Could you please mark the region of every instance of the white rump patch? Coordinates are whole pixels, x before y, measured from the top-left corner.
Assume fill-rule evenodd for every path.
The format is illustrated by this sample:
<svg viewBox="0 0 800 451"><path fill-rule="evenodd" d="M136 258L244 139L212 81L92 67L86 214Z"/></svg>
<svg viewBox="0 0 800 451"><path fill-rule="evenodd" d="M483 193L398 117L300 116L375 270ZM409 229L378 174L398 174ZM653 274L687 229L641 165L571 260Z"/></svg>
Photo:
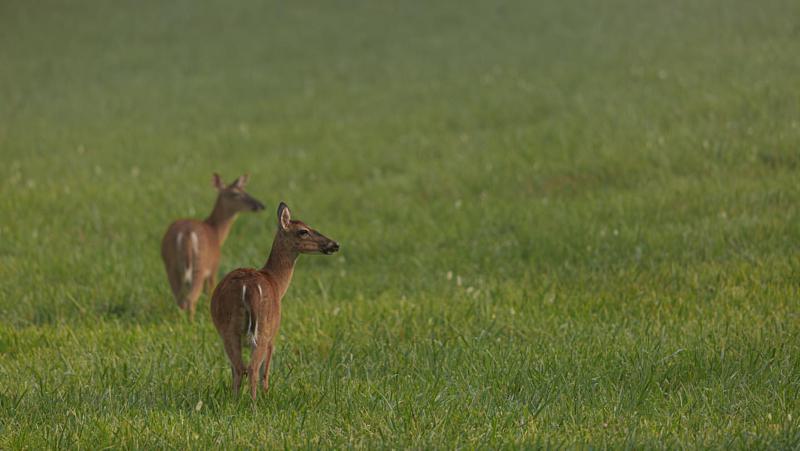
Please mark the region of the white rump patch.
<svg viewBox="0 0 800 451"><path fill-rule="evenodd" d="M187 264L183 271L183 280L186 285L191 285L192 281L192 258L190 257L188 262L182 262L180 259L182 257L177 257L179 258L179 265ZM178 232L176 239L177 251L180 256L182 252L183 232ZM193 241L195 240L194 233L191 233L190 237Z"/></svg>
<svg viewBox="0 0 800 451"><path fill-rule="evenodd" d="M199 252L199 245L198 238L195 232L190 232L190 237L192 244L192 250L194 251L195 255Z"/></svg>
<svg viewBox="0 0 800 451"><path fill-rule="evenodd" d="M258 325L257 318L253 320L254 325L251 343L254 348L256 345L256 338L258 335ZM262 289L261 288L260 284L257 283L257 285L259 293L259 301L262 301L263 297ZM252 319L252 314L251 317Z"/></svg>
<svg viewBox="0 0 800 451"><path fill-rule="evenodd" d="M242 289L242 303L244 308L248 315L248 324L247 331L248 340L253 348L257 343L257 323L254 318L250 306L246 300L246 296L247 286L243 284ZM260 285L259 290L260 292Z"/></svg>

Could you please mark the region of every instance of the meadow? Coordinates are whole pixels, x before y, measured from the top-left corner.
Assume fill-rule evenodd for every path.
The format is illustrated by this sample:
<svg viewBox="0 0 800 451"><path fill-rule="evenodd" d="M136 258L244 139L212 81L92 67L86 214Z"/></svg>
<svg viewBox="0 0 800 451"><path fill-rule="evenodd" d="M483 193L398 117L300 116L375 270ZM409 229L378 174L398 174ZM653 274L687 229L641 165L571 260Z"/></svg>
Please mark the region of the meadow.
<svg viewBox="0 0 800 451"><path fill-rule="evenodd" d="M511 448L524 447L787 449L800 447L800 172L800 2L786 0L422 1L53 1L0 3L0 449L88 448ZM302 256L283 304L283 318L272 366L271 388L255 402L230 396L230 370L203 295L192 325L173 302L159 256L160 238L172 219L207 216L215 199L210 177L216 170L227 180L250 173L248 191L267 205L266 212L240 215L223 250L220 273L264 264L276 227L277 202L343 246L336 256Z"/></svg>

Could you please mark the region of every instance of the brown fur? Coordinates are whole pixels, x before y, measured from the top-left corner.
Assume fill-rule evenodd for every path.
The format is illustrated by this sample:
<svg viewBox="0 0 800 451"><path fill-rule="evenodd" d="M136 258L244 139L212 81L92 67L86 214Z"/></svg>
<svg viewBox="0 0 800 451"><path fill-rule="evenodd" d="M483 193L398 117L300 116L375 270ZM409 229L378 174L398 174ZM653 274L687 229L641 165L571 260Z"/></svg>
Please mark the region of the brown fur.
<svg viewBox="0 0 800 451"><path fill-rule="evenodd" d="M226 275L213 293L211 304L211 313L215 326L221 337L232 368L232 388L235 395L239 393L242 376L247 375L249 379L251 398L256 400L259 370L263 368L262 383L265 391L269 386L269 372L274 343L279 328L281 315L281 301L290 284L296 259L300 253L321 253L330 254L339 250L338 244L299 221L292 221L288 207L282 202L278 210L279 225L268 260L262 269L239 268ZM250 335L252 351L249 364L246 368L241 356L242 339L245 334Z"/></svg>
<svg viewBox="0 0 800 451"><path fill-rule="evenodd" d="M214 174L214 184L218 191L218 196L212 213L203 221L188 219L177 220L169 226L162 240L161 253L167 275L174 298L180 308L187 311L190 321L194 318L197 301L204 287L209 294L216 284L216 277L222 246L238 213L242 211L257 211L264 208L262 204L244 191L247 176L241 176L229 186L224 185L217 174Z"/></svg>

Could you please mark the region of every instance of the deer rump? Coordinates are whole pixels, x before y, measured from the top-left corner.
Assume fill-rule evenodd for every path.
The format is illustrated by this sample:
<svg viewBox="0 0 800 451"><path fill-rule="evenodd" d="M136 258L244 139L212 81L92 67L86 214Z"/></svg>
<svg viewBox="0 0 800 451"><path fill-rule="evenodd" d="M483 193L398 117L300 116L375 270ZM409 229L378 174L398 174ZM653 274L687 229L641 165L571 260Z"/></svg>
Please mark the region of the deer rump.
<svg viewBox="0 0 800 451"><path fill-rule="evenodd" d="M263 311L270 308L269 301L265 298L265 294L275 296L275 292L274 287L270 280L262 274L246 274L231 280L241 286L240 291L240 311L243 312L242 319L239 330L241 334L246 334L248 344L253 348L257 346L259 337L259 331L261 327L268 327L269 324L264 325L260 323L259 318L263 318L268 319L271 312Z"/></svg>

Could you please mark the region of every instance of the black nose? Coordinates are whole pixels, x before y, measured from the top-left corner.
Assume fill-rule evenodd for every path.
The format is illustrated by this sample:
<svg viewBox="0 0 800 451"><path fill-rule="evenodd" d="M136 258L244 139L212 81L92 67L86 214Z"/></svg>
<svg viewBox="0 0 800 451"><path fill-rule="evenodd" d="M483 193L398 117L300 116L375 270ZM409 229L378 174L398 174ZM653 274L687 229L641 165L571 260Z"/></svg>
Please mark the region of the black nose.
<svg viewBox="0 0 800 451"><path fill-rule="evenodd" d="M332 252L330 253L336 252L338 251L340 247L338 243L334 241L327 246L327 251Z"/></svg>
<svg viewBox="0 0 800 451"><path fill-rule="evenodd" d="M259 211L265 209L265 207L262 203L258 201L254 201L253 210L254 211Z"/></svg>

